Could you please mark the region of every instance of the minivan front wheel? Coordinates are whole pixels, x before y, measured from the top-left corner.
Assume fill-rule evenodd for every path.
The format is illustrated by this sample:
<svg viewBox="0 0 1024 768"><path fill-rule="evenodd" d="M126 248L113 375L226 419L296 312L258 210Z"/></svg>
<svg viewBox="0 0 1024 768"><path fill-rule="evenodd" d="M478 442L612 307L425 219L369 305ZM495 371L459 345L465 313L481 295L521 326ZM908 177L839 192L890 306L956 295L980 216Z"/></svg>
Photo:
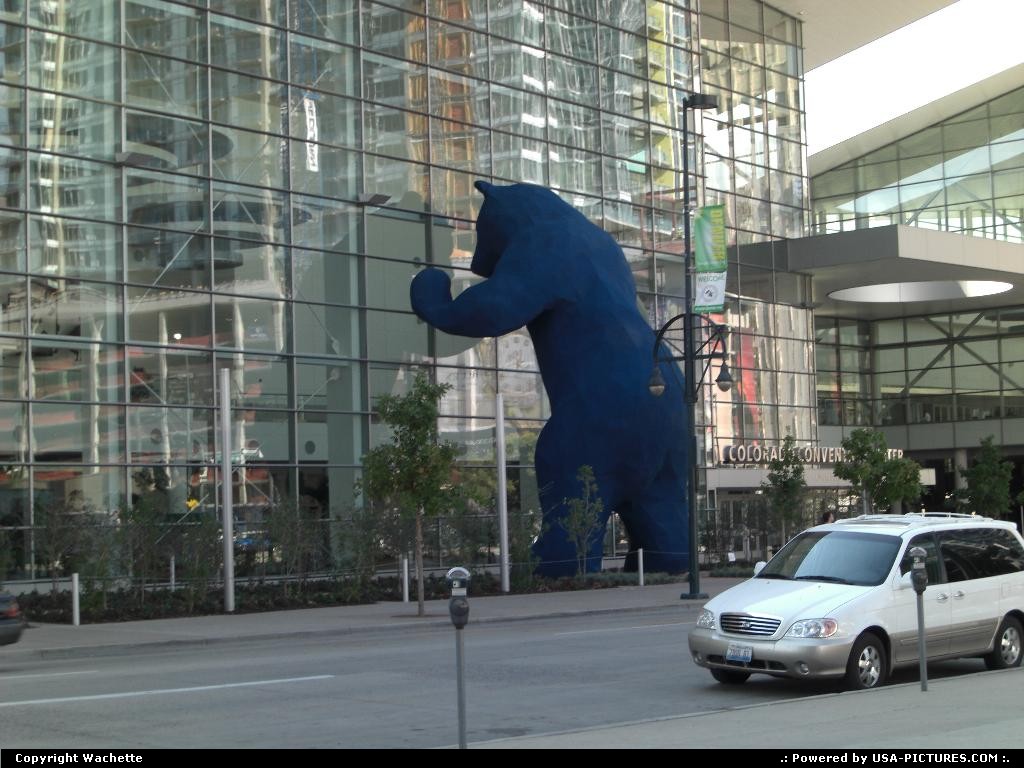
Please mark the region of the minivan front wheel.
<svg viewBox="0 0 1024 768"><path fill-rule="evenodd" d="M858 690L876 688L885 682L887 675L887 663L885 647L880 639L872 633L865 633L859 637L854 645L847 665L846 682L849 689Z"/></svg>
<svg viewBox="0 0 1024 768"><path fill-rule="evenodd" d="M1019 620L1011 616L1007 616L1003 620L997 633L993 650L984 657L986 667L990 670L1013 668L1021 665L1022 659L1022 643L1024 643L1024 631Z"/></svg>

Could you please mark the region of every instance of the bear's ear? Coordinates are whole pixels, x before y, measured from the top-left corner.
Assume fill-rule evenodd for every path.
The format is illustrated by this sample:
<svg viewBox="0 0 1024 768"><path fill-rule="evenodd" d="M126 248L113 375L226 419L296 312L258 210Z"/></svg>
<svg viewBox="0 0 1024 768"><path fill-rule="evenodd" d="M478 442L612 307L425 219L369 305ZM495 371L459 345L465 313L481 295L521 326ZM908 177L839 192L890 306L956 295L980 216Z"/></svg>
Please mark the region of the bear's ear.
<svg viewBox="0 0 1024 768"><path fill-rule="evenodd" d="M490 183L480 180L479 180L474 183L475 188L482 193L485 197L489 197L493 187Z"/></svg>

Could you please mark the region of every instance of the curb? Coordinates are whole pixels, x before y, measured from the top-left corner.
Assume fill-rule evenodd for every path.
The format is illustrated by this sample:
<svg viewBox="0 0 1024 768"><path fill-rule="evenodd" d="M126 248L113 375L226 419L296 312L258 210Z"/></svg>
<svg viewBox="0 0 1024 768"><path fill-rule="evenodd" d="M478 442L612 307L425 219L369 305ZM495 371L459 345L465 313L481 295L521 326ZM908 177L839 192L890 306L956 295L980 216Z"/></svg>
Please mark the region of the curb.
<svg viewBox="0 0 1024 768"><path fill-rule="evenodd" d="M1 654L4 660L33 659L47 660L147 654L178 650L190 647L204 647L233 644L252 644L287 639L308 639L312 638L451 627L450 621L430 618L421 622L368 624L360 626L341 626L328 629L299 630L226 637L200 637L187 639L142 641L28 650L16 650ZM674 611L698 607L695 603L682 603L678 605L622 607L580 610L566 610L547 613L515 616L497 616L471 619L469 627L474 624L487 625L597 615Z"/></svg>

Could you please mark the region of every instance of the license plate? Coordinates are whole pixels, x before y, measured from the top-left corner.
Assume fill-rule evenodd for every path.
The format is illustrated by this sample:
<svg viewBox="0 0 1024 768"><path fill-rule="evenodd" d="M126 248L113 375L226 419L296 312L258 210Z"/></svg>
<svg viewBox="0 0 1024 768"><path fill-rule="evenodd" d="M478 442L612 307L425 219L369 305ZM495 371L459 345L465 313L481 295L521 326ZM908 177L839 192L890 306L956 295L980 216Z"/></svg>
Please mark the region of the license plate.
<svg viewBox="0 0 1024 768"><path fill-rule="evenodd" d="M727 650L726 656L726 660L735 662L748 663L752 660L753 652L753 647L749 646L730 643Z"/></svg>

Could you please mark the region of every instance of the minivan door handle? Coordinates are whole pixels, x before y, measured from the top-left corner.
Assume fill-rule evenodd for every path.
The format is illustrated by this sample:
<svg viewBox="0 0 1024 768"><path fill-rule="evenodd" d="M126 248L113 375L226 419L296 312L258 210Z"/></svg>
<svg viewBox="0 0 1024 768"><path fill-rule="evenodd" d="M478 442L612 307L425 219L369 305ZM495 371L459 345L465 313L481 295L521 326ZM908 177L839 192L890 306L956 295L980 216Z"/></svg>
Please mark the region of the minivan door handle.
<svg viewBox="0 0 1024 768"><path fill-rule="evenodd" d="M967 594L960 590L955 591L952 596L956 599L963 599L966 595Z"/></svg>
<svg viewBox="0 0 1024 768"><path fill-rule="evenodd" d="M936 597L937 602L946 602L949 598L949 596L945 593L941 593Z"/></svg>

